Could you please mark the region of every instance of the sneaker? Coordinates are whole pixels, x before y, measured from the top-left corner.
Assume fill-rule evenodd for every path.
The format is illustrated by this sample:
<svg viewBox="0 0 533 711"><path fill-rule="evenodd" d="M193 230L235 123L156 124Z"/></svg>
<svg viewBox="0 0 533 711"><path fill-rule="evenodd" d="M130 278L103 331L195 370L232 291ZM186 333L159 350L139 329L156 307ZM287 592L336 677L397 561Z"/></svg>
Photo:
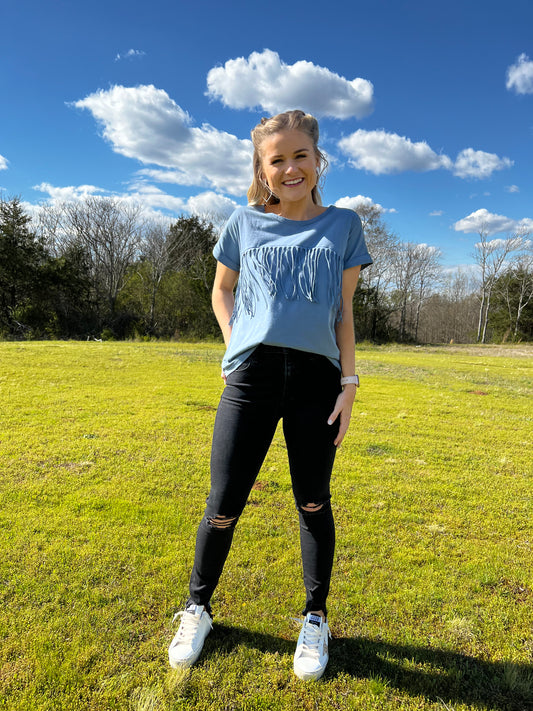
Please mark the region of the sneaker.
<svg viewBox="0 0 533 711"><path fill-rule="evenodd" d="M170 645L168 653L170 665L174 668L191 666L196 662L202 650L205 639L212 628L212 618L202 605L190 605L186 610L177 613L174 618L181 616L181 620L179 628Z"/></svg>
<svg viewBox="0 0 533 711"><path fill-rule="evenodd" d="M321 616L309 613L305 617L298 640L294 660L294 672L301 680L317 680L323 675L329 659L328 648L328 640L331 636L328 624Z"/></svg>

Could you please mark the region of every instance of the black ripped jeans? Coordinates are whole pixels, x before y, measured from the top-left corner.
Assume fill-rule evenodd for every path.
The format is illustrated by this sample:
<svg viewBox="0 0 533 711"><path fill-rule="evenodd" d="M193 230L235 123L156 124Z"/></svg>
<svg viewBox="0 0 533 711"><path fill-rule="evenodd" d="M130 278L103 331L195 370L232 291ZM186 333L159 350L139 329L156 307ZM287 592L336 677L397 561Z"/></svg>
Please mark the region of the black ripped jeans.
<svg viewBox="0 0 533 711"><path fill-rule="evenodd" d="M243 510L272 440L278 421L282 418L294 496L300 520L300 538L306 600L304 614L312 610L326 610L335 545L335 530L330 501L330 480L336 449L333 443L338 431L338 422L328 426L327 421L340 391L340 371L326 357L292 349L260 345L243 365L229 375L216 415L211 456L211 487L204 516L198 530L193 571L191 575L189 602L205 605L207 609L229 552L236 523Z"/></svg>

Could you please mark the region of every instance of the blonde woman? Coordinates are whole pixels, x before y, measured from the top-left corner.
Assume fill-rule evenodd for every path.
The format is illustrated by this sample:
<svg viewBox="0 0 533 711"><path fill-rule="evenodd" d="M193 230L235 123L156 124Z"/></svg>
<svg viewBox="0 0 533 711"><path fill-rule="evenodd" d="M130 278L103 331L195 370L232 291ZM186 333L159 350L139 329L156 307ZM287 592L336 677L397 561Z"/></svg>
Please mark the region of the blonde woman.
<svg viewBox="0 0 533 711"><path fill-rule="evenodd" d="M215 421L211 459L211 486L206 509L198 530L187 605L181 616L181 625L168 650L171 666L189 666L197 660L212 625L211 597L217 585L232 542L234 531L273 437L278 421L282 418L293 491L300 524L300 539L306 600L302 627L294 656L294 672L300 679L319 679L328 663L327 601L334 555L335 531L331 506L330 479L336 451L347 431L357 387L352 302L361 267L371 264L358 215L350 210L321 205L318 183L328 162L318 147L319 129L315 118L301 111L289 111L264 120L252 130L254 179L248 192L249 205L233 212L213 252L218 263L213 291L213 307L227 347L222 366L225 385Z"/></svg>

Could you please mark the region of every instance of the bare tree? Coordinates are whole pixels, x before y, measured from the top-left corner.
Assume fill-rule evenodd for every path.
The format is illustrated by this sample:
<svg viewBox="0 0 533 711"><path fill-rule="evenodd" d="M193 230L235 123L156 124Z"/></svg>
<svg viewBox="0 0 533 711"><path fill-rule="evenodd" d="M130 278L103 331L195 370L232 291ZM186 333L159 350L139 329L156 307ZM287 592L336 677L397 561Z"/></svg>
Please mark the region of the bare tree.
<svg viewBox="0 0 533 711"><path fill-rule="evenodd" d="M49 203L40 204L37 214L34 218L35 230L42 242L46 246L50 253L56 257L60 256L65 251L61 248L66 239L64 233L64 210L62 205L56 205Z"/></svg>
<svg viewBox="0 0 533 711"><path fill-rule="evenodd" d="M375 205L368 205L362 204L356 207L361 220L369 251L373 259L373 263L362 273L362 282L368 290L368 301L367 306L370 313L369 335L372 339L376 338L378 330L378 321L389 316L391 311L387 298L388 289L393 279L394 256L398 248L398 239L388 228L382 219L382 211Z"/></svg>
<svg viewBox="0 0 533 711"><path fill-rule="evenodd" d="M487 328L493 290L496 280L510 255L521 248L524 242L524 234L511 235L504 239L489 240L487 227L483 224L478 232L480 239L475 245L473 255L480 271L480 305L477 334L477 342L486 343Z"/></svg>
<svg viewBox="0 0 533 711"><path fill-rule="evenodd" d="M415 249L415 257L418 261L418 268L415 274L415 287L416 309L414 323L414 338L418 341L418 335L420 319L420 314L422 306L429 297L437 284L441 278L442 273L442 269L439 261L442 254L438 248L424 244L418 244Z"/></svg>
<svg viewBox="0 0 533 711"><path fill-rule="evenodd" d="M399 337L402 341L406 339L407 333L407 329L408 307L415 291L415 281L419 265L417 250L418 245L411 242L407 242L399 244L393 256L393 269L395 292L397 299L399 315Z"/></svg>
<svg viewBox="0 0 533 711"><path fill-rule="evenodd" d="M459 269L447 274L443 273L439 281L439 289L428 297L420 311L419 337L423 342L443 343L455 342L460 343L470 342L476 331L477 321L477 299L475 293L475 286L468 271Z"/></svg>
<svg viewBox="0 0 533 711"><path fill-rule="evenodd" d="M508 316L509 330L512 334L513 340L517 340L519 334L521 318L524 310L533 299L533 254L532 245L529 240L524 240L523 251L514 257L511 261L508 268L496 282L494 291L497 298L505 304Z"/></svg>
<svg viewBox="0 0 533 711"><path fill-rule="evenodd" d="M84 248L90 257L95 282L99 285L108 304L110 313L114 314L117 297L124 284L124 280L129 266L133 263L138 253L144 224L143 207L111 197L98 197L90 196L81 201L63 204L63 239L73 241Z"/></svg>
<svg viewBox="0 0 533 711"><path fill-rule="evenodd" d="M531 248L531 243L529 243L529 253L520 256L514 266L513 271L518 287L518 302L516 306L516 316L514 320L513 338L516 340L518 334L520 322L523 310L525 309L533 298L533 254Z"/></svg>
<svg viewBox="0 0 533 711"><path fill-rule="evenodd" d="M148 327L150 334L155 331L156 323L155 318L157 297L163 278L172 268L176 261L175 252L177 248L176 244L172 245L169 239L169 225L160 221L152 220L146 223L141 242L141 261L142 269L137 269L137 273L143 282L147 281L146 285L150 295L150 308L148 320Z"/></svg>

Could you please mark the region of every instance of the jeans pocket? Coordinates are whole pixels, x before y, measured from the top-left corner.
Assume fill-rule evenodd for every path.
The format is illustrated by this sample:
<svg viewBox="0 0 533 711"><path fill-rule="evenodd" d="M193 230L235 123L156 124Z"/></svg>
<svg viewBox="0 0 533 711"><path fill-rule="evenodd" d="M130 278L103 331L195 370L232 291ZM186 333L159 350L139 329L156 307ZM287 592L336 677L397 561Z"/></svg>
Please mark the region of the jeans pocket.
<svg viewBox="0 0 533 711"><path fill-rule="evenodd" d="M250 360L251 356L250 356L240 365L233 371L232 370L232 374L234 373L238 373L242 372L246 370L250 367Z"/></svg>
<svg viewBox="0 0 533 711"><path fill-rule="evenodd" d="M238 379L240 374L245 374L250 367L253 354L241 364L228 375L226 379L226 383L230 383L230 381L234 379Z"/></svg>

